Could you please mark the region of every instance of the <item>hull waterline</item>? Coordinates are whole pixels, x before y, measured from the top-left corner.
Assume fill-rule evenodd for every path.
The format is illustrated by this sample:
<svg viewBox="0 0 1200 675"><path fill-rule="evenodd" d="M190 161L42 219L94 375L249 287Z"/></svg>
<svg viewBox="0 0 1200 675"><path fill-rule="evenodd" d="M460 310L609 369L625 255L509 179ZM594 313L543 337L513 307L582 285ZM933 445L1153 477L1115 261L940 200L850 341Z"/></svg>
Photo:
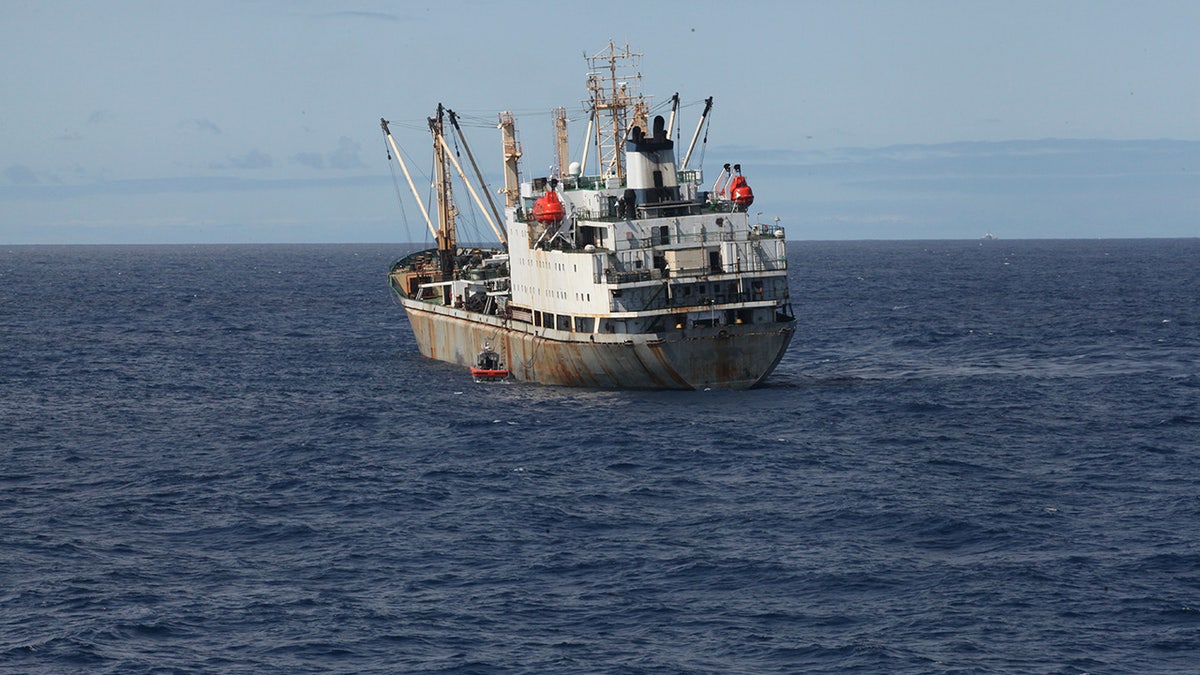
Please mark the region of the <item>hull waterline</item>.
<svg viewBox="0 0 1200 675"><path fill-rule="evenodd" d="M472 316L468 312L411 301L403 302L421 355L467 368L473 364L478 345L488 342L503 356L514 380L552 385L636 389L747 389L761 384L777 366L795 333L793 323L769 326L738 326L697 328L654 334L622 335L581 335L551 330L531 330L525 325L513 326L498 318Z"/></svg>

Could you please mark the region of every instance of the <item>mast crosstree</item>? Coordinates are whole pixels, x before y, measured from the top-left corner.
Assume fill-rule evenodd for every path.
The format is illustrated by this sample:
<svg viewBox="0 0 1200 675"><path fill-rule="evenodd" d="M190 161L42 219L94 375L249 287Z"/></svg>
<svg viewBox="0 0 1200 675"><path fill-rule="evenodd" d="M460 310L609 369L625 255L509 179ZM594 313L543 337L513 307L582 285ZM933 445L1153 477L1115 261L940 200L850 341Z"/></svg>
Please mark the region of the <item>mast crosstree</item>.
<svg viewBox="0 0 1200 675"><path fill-rule="evenodd" d="M619 50L611 41L607 50L585 58L589 66L586 83L590 98L588 104L596 118L595 128L600 174L606 177L616 177L619 183L625 182L624 144L631 127L636 125L645 130L648 107L641 93L641 77L640 66L642 54L631 51L628 45Z"/></svg>

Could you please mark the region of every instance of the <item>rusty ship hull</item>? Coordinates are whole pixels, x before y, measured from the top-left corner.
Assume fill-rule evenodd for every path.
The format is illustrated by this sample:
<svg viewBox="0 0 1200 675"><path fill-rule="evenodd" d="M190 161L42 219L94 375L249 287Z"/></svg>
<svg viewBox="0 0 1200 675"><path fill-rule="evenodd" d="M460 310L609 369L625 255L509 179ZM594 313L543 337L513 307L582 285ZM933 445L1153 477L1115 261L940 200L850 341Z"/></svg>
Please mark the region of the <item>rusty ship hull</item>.
<svg viewBox="0 0 1200 675"><path fill-rule="evenodd" d="M474 362L479 346L487 341L502 355L514 380L551 385L608 388L701 390L706 389L749 389L762 383L778 365L795 332L794 323L702 327L681 331L617 335L593 334L583 335L567 331L545 330L470 311L404 298L403 303L420 353L426 357L469 368Z"/></svg>

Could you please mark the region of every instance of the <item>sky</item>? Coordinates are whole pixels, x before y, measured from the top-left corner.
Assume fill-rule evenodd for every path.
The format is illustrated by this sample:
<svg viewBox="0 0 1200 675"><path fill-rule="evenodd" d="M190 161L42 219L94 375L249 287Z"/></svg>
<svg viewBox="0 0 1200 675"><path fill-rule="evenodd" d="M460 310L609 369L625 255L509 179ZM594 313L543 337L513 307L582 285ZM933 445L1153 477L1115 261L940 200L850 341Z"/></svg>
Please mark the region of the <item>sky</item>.
<svg viewBox="0 0 1200 675"><path fill-rule="evenodd" d="M243 0L0 1L0 244L409 242L426 236L413 198L393 177L378 120L385 116L414 169L427 170L429 138L424 121L440 102L462 114L471 148L496 188L502 166L495 114L513 110L524 149L523 176L543 175L551 160L551 108L565 106L571 119L572 156L582 151L585 60L614 42L642 54L643 89L655 106L680 93L683 144L690 138L706 96L715 97L701 164L710 183L724 162L739 162L756 193L756 217L780 221L791 239L962 239L990 232L999 238L1197 237L1200 228L1200 2L1163 0L841 1L536 2L458 0L454 3Z"/></svg>

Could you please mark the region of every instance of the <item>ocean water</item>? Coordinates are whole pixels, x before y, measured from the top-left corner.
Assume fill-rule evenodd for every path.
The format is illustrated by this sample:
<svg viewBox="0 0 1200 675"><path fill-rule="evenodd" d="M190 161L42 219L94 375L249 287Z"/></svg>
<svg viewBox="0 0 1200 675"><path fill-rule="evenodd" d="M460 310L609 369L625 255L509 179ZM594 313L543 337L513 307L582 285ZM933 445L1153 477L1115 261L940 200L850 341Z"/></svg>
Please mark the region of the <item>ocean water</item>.
<svg viewBox="0 0 1200 675"><path fill-rule="evenodd" d="M384 276L398 246L0 247L0 671L28 673L261 672L1200 673L1200 239L1164 240L791 243L789 251L798 333L767 387L745 392L631 392L472 383L465 371L419 357L401 308L389 299Z"/></svg>

